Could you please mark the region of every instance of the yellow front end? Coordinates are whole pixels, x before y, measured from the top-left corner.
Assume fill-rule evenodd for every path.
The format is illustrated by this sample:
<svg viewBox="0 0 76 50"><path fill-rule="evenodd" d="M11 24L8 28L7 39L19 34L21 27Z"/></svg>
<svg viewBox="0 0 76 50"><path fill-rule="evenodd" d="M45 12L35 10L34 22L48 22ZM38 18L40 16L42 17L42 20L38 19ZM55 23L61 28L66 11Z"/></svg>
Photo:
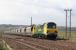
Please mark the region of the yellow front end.
<svg viewBox="0 0 76 50"><path fill-rule="evenodd" d="M58 30L56 29L47 29L47 34L53 34L51 33L56 34L58 33Z"/></svg>
<svg viewBox="0 0 76 50"><path fill-rule="evenodd" d="M47 28L47 24L44 24L43 31L45 35L51 34L54 33L52 34L57 34L58 33L58 29L56 28L51 28L53 29L49 28L51 29Z"/></svg>
<svg viewBox="0 0 76 50"><path fill-rule="evenodd" d="M47 23L45 23L43 29L44 34L48 37L46 38L55 39L56 39L58 31L58 30L55 23L51 22Z"/></svg>

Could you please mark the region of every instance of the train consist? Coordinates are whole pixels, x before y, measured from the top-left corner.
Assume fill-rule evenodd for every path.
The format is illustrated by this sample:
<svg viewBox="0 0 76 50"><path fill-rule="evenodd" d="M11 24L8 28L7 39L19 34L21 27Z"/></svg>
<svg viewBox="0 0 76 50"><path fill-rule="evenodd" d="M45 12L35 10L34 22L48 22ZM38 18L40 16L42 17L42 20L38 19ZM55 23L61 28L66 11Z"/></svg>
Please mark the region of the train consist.
<svg viewBox="0 0 76 50"><path fill-rule="evenodd" d="M49 23L45 23L42 25L38 25L38 26L33 24L33 25L23 28L13 30L7 31L3 32L5 33L12 34L17 34L30 36L38 38L49 38L56 39L58 31L57 28L56 23L52 22L47 22Z"/></svg>

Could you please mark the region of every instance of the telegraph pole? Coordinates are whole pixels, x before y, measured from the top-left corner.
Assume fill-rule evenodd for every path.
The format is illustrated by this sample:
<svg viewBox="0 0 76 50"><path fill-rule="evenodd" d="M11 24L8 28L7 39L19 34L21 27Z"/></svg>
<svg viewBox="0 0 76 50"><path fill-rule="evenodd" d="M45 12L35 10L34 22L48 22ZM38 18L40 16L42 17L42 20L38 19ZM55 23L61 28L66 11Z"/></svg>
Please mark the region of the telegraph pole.
<svg viewBox="0 0 76 50"><path fill-rule="evenodd" d="M64 10L66 13L66 23L65 21L66 27L65 32L65 36L67 39L67 13L68 9L64 9Z"/></svg>
<svg viewBox="0 0 76 50"><path fill-rule="evenodd" d="M69 35L71 38L71 13L72 9L68 10L70 11L70 29L69 32L70 30L70 35Z"/></svg>
<svg viewBox="0 0 76 50"><path fill-rule="evenodd" d="M69 21L70 19L69 23L70 27L69 25L69 37L68 38L72 37L71 36L71 13L72 9L64 9L64 10L66 13L66 28L65 35L67 38L67 30L68 32L67 25L67 17L68 13L67 15L68 11L70 12L70 17Z"/></svg>
<svg viewBox="0 0 76 50"><path fill-rule="evenodd" d="M31 27L32 25L32 16L31 18Z"/></svg>

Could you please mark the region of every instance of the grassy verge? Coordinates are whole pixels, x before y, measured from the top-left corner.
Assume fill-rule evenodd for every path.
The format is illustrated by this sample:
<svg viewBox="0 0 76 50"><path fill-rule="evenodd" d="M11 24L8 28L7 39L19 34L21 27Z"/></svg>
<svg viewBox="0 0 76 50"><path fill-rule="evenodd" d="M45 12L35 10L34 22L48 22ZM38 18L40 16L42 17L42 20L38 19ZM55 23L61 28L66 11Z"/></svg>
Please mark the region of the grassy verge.
<svg viewBox="0 0 76 50"><path fill-rule="evenodd" d="M65 32L59 32L58 35L60 38L66 38L76 41L76 32L71 32L71 35L68 31L67 35Z"/></svg>
<svg viewBox="0 0 76 50"><path fill-rule="evenodd" d="M3 40L1 41L0 42L0 50L14 50Z"/></svg>
<svg viewBox="0 0 76 50"><path fill-rule="evenodd" d="M3 48L2 41L0 41L0 50L5 50Z"/></svg>
<svg viewBox="0 0 76 50"><path fill-rule="evenodd" d="M0 50L3 50L2 46L0 44Z"/></svg>
<svg viewBox="0 0 76 50"><path fill-rule="evenodd" d="M1 32L0 33L0 50L13 50L3 39L3 34L5 33Z"/></svg>

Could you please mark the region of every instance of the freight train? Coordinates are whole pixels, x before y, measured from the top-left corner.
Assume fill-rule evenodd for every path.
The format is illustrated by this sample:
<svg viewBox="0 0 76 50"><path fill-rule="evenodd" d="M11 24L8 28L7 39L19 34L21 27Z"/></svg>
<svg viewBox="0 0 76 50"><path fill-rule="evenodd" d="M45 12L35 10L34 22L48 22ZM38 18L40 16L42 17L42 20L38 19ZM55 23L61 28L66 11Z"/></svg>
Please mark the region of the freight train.
<svg viewBox="0 0 76 50"><path fill-rule="evenodd" d="M27 35L27 36L35 37L35 38L51 38L51 39L56 39L56 38L58 34L57 34L58 32L56 23L53 22L44 23L43 25L38 25L38 26L33 24L33 25L24 28L17 29L15 31L9 31L9 32L7 32L7 33L10 33L10 34L20 34L21 35L22 34L22 35ZM6 32L5 33L6 33Z"/></svg>

